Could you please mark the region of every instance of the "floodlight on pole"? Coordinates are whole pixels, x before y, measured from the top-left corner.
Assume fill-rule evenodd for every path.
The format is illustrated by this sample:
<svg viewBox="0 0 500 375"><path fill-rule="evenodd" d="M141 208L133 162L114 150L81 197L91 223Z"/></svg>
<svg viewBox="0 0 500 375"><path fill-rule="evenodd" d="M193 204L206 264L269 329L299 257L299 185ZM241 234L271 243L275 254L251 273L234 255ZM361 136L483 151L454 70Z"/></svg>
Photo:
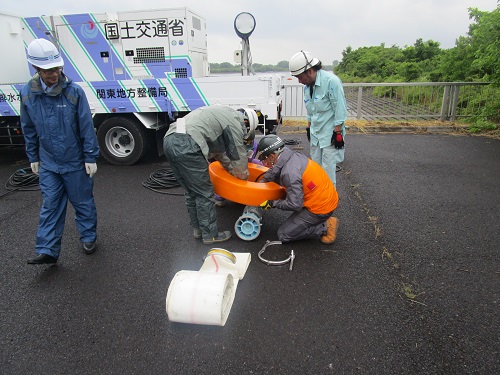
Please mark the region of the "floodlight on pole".
<svg viewBox="0 0 500 375"><path fill-rule="evenodd" d="M237 34L240 38L244 39L248 39L255 29L256 23L255 19L252 14L246 12L242 12L235 17L234 23L234 27Z"/></svg>
<svg viewBox="0 0 500 375"><path fill-rule="evenodd" d="M242 40L241 67L242 65L242 75L249 75L249 71L255 74L251 66L252 62L249 44L249 38L255 29L256 23L255 19L252 14L246 12L242 12L237 15L234 21L234 26L236 33Z"/></svg>

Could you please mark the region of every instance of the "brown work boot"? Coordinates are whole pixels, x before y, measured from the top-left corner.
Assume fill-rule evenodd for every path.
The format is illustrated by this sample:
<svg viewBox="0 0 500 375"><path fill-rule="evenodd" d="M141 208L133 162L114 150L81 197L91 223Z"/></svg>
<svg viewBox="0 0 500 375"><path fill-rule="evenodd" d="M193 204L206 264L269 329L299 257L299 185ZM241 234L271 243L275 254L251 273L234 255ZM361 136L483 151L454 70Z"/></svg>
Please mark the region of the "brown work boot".
<svg viewBox="0 0 500 375"><path fill-rule="evenodd" d="M338 219L334 217L330 217L326 222L327 226L327 234L321 237L321 242L326 244L330 244L334 242L336 238L337 231L339 223Z"/></svg>

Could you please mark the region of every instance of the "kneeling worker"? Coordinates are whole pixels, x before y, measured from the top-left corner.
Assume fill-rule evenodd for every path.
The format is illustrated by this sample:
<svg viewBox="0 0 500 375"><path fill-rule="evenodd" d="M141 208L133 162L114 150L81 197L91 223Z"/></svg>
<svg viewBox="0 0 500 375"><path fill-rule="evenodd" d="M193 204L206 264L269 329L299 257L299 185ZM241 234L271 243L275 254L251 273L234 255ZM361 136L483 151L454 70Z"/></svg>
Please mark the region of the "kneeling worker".
<svg viewBox="0 0 500 375"><path fill-rule="evenodd" d="M258 121L255 111L248 109L235 110L229 107L217 106L199 108L191 112L171 125L164 138L163 145L165 155L179 184L185 189L185 201L188 211L195 238L202 238L205 244L211 244L228 240L232 236L230 231L218 232L214 195L214 189L210 179L208 168L209 164L208 160L214 158L232 175L243 180L249 179L246 144L253 144L255 135L255 128Z"/></svg>
<svg viewBox="0 0 500 375"><path fill-rule="evenodd" d="M272 181L286 188L286 198L282 200L267 200L259 206L264 209L277 208L293 212L278 229L278 239L284 243L304 239L320 239L322 243L330 244L335 241L339 220L331 215L338 205L338 194L331 180L321 166L300 152L296 152L286 147L282 139L273 135L262 137L258 145L257 156L269 170L265 174L261 182Z"/></svg>

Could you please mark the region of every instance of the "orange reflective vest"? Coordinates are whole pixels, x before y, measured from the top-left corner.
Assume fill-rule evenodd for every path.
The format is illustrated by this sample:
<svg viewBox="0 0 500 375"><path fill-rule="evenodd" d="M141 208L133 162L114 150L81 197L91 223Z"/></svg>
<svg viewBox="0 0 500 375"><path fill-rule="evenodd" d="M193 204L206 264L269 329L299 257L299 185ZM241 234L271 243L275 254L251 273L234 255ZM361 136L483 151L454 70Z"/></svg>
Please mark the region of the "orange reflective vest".
<svg viewBox="0 0 500 375"><path fill-rule="evenodd" d="M327 174L321 166L309 158L308 164L302 176L302 180L304 196L304 207L314 214L326 214L335 210L338 204L338 194L333 184Z"/></svg>

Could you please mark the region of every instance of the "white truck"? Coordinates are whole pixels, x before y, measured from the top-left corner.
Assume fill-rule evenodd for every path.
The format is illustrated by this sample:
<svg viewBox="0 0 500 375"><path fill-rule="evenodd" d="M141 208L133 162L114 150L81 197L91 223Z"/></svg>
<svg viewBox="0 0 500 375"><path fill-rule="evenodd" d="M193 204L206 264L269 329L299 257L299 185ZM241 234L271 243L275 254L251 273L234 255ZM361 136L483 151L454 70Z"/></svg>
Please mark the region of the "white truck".
<svg viewBox="0 0 500 375"><path fill-rule="evenodd" d="M244 107L255 109L259 117L259 130L266 134L274 132L281 120L283 77L276 75L231 75L211 76L209 70L206 25L204 18L186 7L165 9L108 13L91 13L23 18L12 15L0 13L0 44L3 55L0 73L0 146L24 145L20 122L20 89L35 72L26 59L26 47L34 38L47 38L59 48L65 63L63 71L85 90L91 109L102 156L109 162L116 165L133 165L153 148L162 155L161 140L170 123L199 107L206 106L223 105L235 108Z"/></svg>

